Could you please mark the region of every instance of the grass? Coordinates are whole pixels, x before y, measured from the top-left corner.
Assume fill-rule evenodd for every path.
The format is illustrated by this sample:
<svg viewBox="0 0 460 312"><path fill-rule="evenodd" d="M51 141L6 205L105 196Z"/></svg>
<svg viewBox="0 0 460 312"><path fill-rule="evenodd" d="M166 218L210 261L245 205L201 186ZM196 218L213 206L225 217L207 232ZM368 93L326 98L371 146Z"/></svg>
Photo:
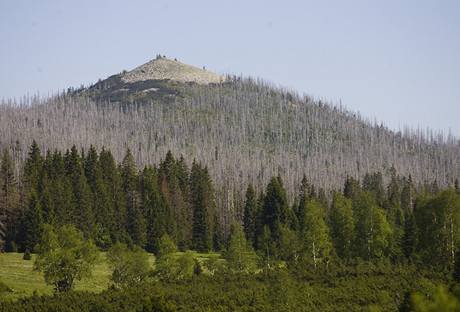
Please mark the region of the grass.
<svg viewBox="0 0 460 312"><path fill-rule="evenodd" d="M0 281L13 290L10 292L6 292L0 293L0 300L16 300L24 297L31 296L34 292L40 295L45 294L52 294L53 290L52 286L46 285L42 273L33 270L33 266L35 255L32 255L32 260L23 260L23 253L0 253ZM110 278L111 272L106 261L105 253L101 252L99 262L95 265L90 278L84 279L75 283L75 289L85 291L94 292L98 293L106 289L110 284ZM220 258L220 253L200 253L193 251L193 256L201 261L212 258ZM155 258L153 254L149 254L152 267L154 266ZM174 255L179 257L183 252L178 252Z"/></svg>

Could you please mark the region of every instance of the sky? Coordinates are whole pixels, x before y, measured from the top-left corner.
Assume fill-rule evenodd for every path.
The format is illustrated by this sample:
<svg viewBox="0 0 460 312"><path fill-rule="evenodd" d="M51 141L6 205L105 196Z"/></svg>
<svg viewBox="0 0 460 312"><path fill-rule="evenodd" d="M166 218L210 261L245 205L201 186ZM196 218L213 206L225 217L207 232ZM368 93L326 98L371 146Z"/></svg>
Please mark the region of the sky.
<svg viewBox="0 0 460 312"><path fill-rule="evenodd" d="M44 95L73 86L87 85L116 73L142 64L160 54L220 73L242 74L248 76L259 77L281 86L344 106L372 120L376 120L398 131L405 126L427 128L449 132L460 137L460 1L426 0L336 1L270 1L209 0L180 1L132 0L128 1L78 0L0 0L0 98L9 98L38 93Z"/></svg>

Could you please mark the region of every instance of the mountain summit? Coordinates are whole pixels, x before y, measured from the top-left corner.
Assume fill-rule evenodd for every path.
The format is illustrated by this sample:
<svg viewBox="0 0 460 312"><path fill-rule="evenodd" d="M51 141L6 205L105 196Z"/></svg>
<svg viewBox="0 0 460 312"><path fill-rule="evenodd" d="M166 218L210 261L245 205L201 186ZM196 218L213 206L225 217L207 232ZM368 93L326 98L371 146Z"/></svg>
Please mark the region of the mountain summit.
<svg viewBox="0 0 460 312"><path fill-rule="evenodd" d="M169 80L181 82L194 82L200 84L218 83L224 81L224 76L219 75L208 71L203 68L203 69L180 62L175 59L173 60L158 55L157 58L150 61L130 71L122 73L121 78L124 83L133 83L141 81L154 80Z"/></svg>
<svg viewBox="0 0 460 312"><path fill-rule="evenodd" d="M134 102L132 101L141 102L156 100L166 102L174 101L175 96L179 95L179 91L180 85L189 84L195 84L201 86L206 86L212 84L217 84L226 81L226 77L194 66L183 63L174 58L174 60L158 55L156 58L130 71L124 71L118 74L111 76L104 80L100 80L89 88L76 91L88 94L95 100L108 100L113 103Z"/></svg>

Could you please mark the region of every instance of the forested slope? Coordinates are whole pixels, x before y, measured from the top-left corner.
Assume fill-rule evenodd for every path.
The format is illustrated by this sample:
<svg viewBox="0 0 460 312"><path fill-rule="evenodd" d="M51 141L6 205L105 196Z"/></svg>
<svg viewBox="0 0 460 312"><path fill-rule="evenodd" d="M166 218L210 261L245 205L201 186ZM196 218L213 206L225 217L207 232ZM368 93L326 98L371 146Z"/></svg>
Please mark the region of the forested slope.
<svg viewBox="0 0 460 312"><path fill-rule="evenodd" d="M400 175L411 176L416 185L435 180L442 186L451 185L460 174L460 141L452 136L431 131L406 129L402 132L394 132L381 125L374 124L347 110L288 91L260 80L227 76L221 84L201 84L164 80L147 80L128 82L123 78L126 73L119 73L88 88L73 89L49 98L30 97L17 101L5 100L0 107L0 148L8 148L19 165L25 158L33 138L37 141L42 151L57 149L62 150L73 144L87 151L91 144L98 149L105 147L112 151L116 160L120 162L128 147L132 150L138 165L157 163L170 150L176 155L184 155L187 160L199 159L208 167L216 186L218 205L222 210L232 213L242 200L242 191L247 182L252 182L259 191L271 176L279 174L283 177L288 193L293 195L304 173L312 183L327 190L338 189L348 175L361 179L368 172L381 171L387 180L392 165Z"/></svg>

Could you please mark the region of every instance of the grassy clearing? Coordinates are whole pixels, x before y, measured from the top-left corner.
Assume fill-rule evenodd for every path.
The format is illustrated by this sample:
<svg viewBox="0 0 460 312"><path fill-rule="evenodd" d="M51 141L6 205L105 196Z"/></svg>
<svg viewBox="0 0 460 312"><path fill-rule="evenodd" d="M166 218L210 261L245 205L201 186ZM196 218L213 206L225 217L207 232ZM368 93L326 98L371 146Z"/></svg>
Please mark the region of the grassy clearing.
<svg viewBox="0 0 460 312"><path fill-rule="evenodd" d="M52 294L53 288L45 284L44 278L42 273L33 270L33 266L35 255L32 255L32 260L22 260L23 253L0 253L0 281L13 290L13 292L8 292L0 293L0 300L14 300L32 295L35 291L38 294ZM98 293L106 289L110 284L110 277L111 273L106 260L105 253L101 252L99 262L95 266L92 273L92 277L76 282L75 289ZM202 261L213 258L220 258L220 253L210 253L208 254L193 252L193 256ZM153 254L149 254L151 265L154 267L155 258ZM177 258L184 253L178 252L174 254Z"/></svg>

